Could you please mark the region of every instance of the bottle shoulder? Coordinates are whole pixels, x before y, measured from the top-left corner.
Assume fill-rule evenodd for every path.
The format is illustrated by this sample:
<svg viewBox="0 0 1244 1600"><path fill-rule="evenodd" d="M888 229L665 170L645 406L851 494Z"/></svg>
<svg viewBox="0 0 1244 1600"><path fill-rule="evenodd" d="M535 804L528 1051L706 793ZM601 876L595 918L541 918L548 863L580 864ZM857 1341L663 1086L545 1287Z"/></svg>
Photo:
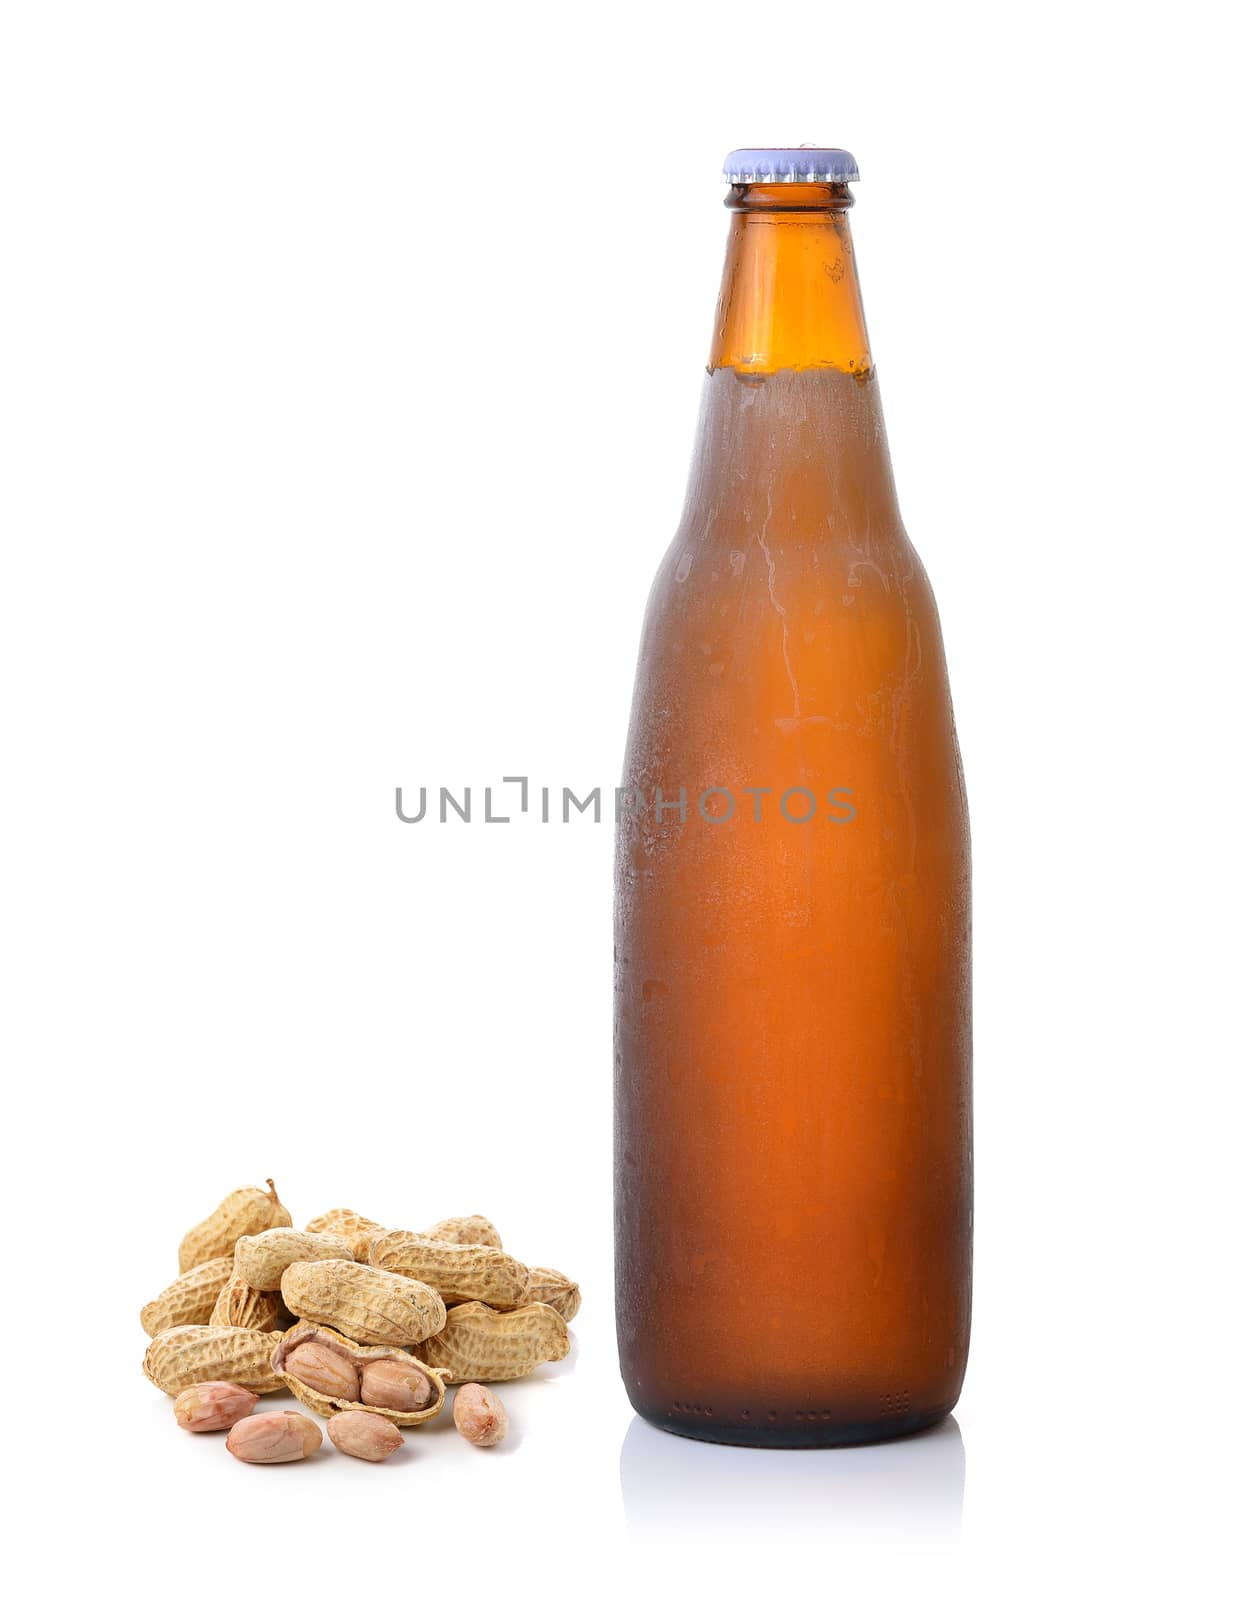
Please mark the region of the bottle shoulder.
<svg viewBox="0 0 1244 1600"><path fill-rule="evenodd" d="M698 515L694 507L683 517L657 567L650 590L649 605L667 603L679 610L759 603L770 606L784 595L795 604L822 611L833 602L848 610L861 602L868 609L902 608L917 599L934 605L931 585L919 555L897 514L849 528L825 518L802 521L796 516L782 515L780 505L772 515L761 518Z"/></svg>

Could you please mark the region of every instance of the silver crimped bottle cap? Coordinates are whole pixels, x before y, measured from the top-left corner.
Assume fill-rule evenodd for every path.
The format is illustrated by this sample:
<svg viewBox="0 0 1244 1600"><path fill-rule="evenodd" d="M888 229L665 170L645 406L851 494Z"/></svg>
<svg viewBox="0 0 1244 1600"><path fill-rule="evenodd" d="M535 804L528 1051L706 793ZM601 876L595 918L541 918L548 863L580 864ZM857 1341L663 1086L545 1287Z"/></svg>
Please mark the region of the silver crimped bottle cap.
<svg viewBox="0 0 1244 1600"><path fill-rule="evenodd" d="M738 149L730 152L723 165L723 177L732 184L760 183L851 183L859 180L858 168L854 157L847 150L810 146L791 148Z"/></svg>

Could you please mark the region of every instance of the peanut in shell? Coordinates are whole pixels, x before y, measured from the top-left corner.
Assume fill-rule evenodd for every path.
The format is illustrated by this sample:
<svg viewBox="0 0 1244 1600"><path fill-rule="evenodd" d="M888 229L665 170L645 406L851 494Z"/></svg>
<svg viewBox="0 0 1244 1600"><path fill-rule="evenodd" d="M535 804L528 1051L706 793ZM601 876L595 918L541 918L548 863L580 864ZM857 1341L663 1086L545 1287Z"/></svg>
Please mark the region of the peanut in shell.
<svg viewBox="0 0 1244 1600"><path fill-rule="evenodd" d="M502 1310L512 1309L524 1303L530 1276L528 1267L492 1246L449 1243L402 1230L389 1230L371 1236L368 1261L373 1266L414 1279L434 1289L447 1304L478 1301Z"/></svg>
<svg viewBox="0 0 1244 1600"><path fill-rule="evenodd" d="M231 1255L222 1255L203 1262L188 1271L184 1272L142 1309L141 1316L142 1327L150 1338L171 1327L207 1323L220 1293L232 1274L233 1265Z"/></svg>
<svg viewBox="0 0 1244 1600"><path fill-rule="evenodd" d="M283 1335L273 1349L272 1368L278 1380L285 1383L301 1402L320 1415L329 1417L346 1412L369 1412L386 1418L399 1427L416 1426L437 1415L444 1405L447 1373L425 1363L401 1348L363 1345L344 1336L330 1328L303 1320ZM318 1391L289 1369L287 1364L291 1355L310 1342L336 1355L347 1357L357 1365L362 1389L367 1390L366 1374L369 1365L388 1367L400 1366L426 1382L430 1392L426 1404L412 1412L380 1404L352 1400Z"/></svg>
<svg viewBox="0 0 1244 1600"><path fill-rule="evenodd" d="M348 1208L335 1208L309 1221L305 1231L317 1234L325 1233L344 1238L351 1244L355 1259L366 1263L369 1240L372 1234L383 1231L383 1224L377 1223Z"/></svg>
<svg viewBox="0 0 1244 1600"><path fill-rule="evenodd" d="M254 1330L196 1325L171 1328L156 1335L148 1347L143 1361L143 1373L160 1389L174 1397L196 1384L208 1382L234 1383L257 1394L271 1393L283 1387L284 1380L273 1371L272 1356L279 1336Z"/></svg>
<svg viewBox="0 0 1244 1600"><path fill-rule="evenodd" d="M208 1319L210 1325L250 1329L266 1332L274 1331L283 1308L279 1294L261 1292L253 1287L235 1271L221 1290Z"/></svg>
<svg viewBox="0 0 1244 1600"><path fill-rule="evenodd" d="M418 1413L430 1404L434 1393L432 1381L421 1365L414 1362L401 1362L377 1358L364 1363L361 1369L359 1398L366 1405L402 1413Z"/></svg>
<svg viewBox="0 0 1244 1600"><path fill-rule="evenodd" d="M290 1312L298 1318L328 1326L362 1344L400 1346L418 1343L443 1327L447 1308L433 1288L419 1281L353 1261L296 1262L283 1273L280 1294Z"/></svg>
<svg viewBox="0 0 1244 1600"><path fill-rule="evenodd" d="M486 1245L498 1250L503 1249L501 1237L498 1231L488 1218L479 1214L447 1218L422 1231L423 1237L447 1243L470 1245Z"/></svg>
<svg viewBox="0 0 1244 1600"><path fill-rule="evenodd" d="M279 1200L272 1179L267 1179L267 1192L256 1188L242 1188L232 1191L203 1222L190 1230L183 1239L179 1251L179 1269L184 1273L205 1261L232 1254L238 1239L247 1234L255 1234L270 1228L291 1225L291 1216Z"/></svg>
<svg viewBox="0 0 1244 1600"><path fill-rule="evenodd" d="M284 1365L287 1382L295 1377L308 1389L328 1399L360 1400L360 1372L354 1361L345 1351L330 1347L327 1342L308 1339L291 1348L285 1356Z"/></svg>
<svg viewBox="0 0 1244 1600"><path fill-rule="evenodd" d="M449 1308L444 1328L415 1348L417 1356L427 1364L451 1370L450 1383L477 1382L485 1383L525 1377L542 1363L564 1359L569 1350L569 1336L565 1321L552 1307L539 1302L505 1313L475 1302Z"/></svg>
<svg viewBox="0 0 1244 1600"><path fill-rule="evenodd" d="M523 1304L542 1303L552 1306L568 1324L581 1309L582 1298L579 1285L555 1269L532 1267Z"/></svg>
<svg viewBox="0 0 1244 1600"><path fill-rule="evenodd" d="M245 1235L237 1241L234 1252L235 1271L257 1291L278 1292L283 1274L290 1265L300 1261L336 1259L355 1260L354 1245L346 1237L326 1232L277 1227L254 1235Z"/></svg>

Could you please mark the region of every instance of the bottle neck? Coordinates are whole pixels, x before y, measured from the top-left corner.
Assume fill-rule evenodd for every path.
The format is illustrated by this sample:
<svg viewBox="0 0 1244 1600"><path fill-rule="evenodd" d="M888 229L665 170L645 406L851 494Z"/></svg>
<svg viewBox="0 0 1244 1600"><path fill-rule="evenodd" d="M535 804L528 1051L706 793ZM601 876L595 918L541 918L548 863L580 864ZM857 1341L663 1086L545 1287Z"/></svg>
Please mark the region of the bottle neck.
<svg viewBox="0 0 1244 1600"><path fill-rule="evenodd" d="M779 184L734 185L726 203L733 213L708 369L735 368L739 373L768 374L785 369L833 368L862 377L872 369L847 212L854 201L846 184Z"/></svg>
<svg viewBox="0 0 1244 1600"><path fill-rule="evenodd" d="M727 203L733 212L715 333L680 535L687 546L706 540L739 554L753 535L763 541L768 555L783 541L826 547L844 543L871 553L903 542L878 390L870 358L846 212L852 201L845 185L740 185Z"/></svg>

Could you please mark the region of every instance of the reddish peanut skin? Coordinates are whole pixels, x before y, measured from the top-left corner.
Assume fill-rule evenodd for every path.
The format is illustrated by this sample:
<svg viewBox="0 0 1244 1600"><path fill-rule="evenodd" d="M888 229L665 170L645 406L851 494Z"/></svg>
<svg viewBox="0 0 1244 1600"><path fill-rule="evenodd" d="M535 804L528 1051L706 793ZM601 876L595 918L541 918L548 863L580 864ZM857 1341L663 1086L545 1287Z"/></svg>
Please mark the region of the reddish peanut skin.
<svg viewBox="0 0 1244 1600"><path fill-rule="evenodd" d="M174 1414L179 1427L194 1432L225 1431L252 1413L258 1396L238 1385L226 1382L204 1382L190 1387L178 1395L174 1403Z"/></svg>
<svg viewBox="0 0 1244 1600"><path fill-rule="evenodd" d="M330 1440L339 1451L356 1458L372 1462L381 1462L404 1444L400 1430L389 1420L373 1413L350 1411L335 1415L326 1423Z"/></svg>
<svg viewBox="0 0 1244 1600"><path fill-rule="evenodd" d="M431 1403L434 1386L425 1373L396 1361L379 1360L363 1364L361 1384L361 1398L364 1403L406 1413L419 1412Z"/></svg>
<svg viewBox="0 0 1244 1600"><path fill-rule="evenodd" d="M320 1344L307 1343L294 1349L286 1359L286 1369L320 1394L354 1402L359 1401L360 1389L358 1370L347 1355Z"/></svg>
<svg viewBox="0 0 1244 1600"><path fill-rule="evenodd" d="M504 1440L508 1431L508 1415L503 1404L488 1388L476 1383L466 1383L459 1388L454 1400L453 1417L455 1427L468 1442L481 1447L492 1446Z"/></svg>
<svg viewBox="0 0 1244 1600"><path fill-rule="evenodd" d="M323 1441L323 1436L318 1426L300 1413L287 1411L262 1413L242 1419L231 1429L226 1442L229 1450L236 1458L251 1464L279 1464L305 1459L319 1449Z"/></svg>

